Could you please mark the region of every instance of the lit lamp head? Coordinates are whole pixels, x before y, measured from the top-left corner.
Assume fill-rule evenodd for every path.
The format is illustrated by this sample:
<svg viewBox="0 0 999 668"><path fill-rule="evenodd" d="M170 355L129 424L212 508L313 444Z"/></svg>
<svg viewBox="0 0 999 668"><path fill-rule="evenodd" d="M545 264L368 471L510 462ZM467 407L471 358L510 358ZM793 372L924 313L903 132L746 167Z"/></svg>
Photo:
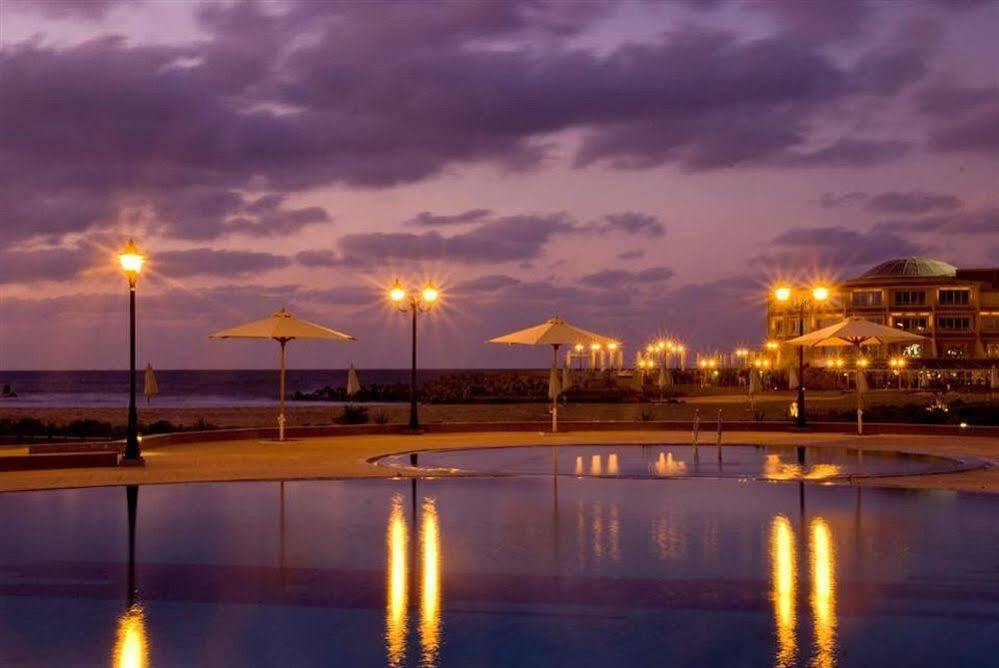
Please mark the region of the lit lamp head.
<svg viewBox="0 0 999 668"><path fill-rule="evenodd" d="M397 279L388 292L388 296L391 302L397 305L401 305L404 300L406 299L407 293L401 282Z"/></svg>
<svg viewBox="0 0 999 668"><path fill-rule="evenodd" d="M813 287L811 294L814 300L819 302L826 301L830 295L830 291L828 287L821 285Z"/></svg>
<svg viewBox="0 0 999 668"><path fill-rule="evenodd" d="M610 342L608 345L608 349L611 351L616 351L619 345L615 342Z"/></svg>
<svg viewBox="0 0 999 668"><path fill-rule="evenodd" d="M127 246L123 250L118 257L121 267L129 279L130 285L134 285L142 269L144 262L144 257L135 245L133 240L129 239Z"/></svg>
<svg viewBox="0 0 999 668"><path fill-rule="evenodd" d="M857 363L860 368L864 368L869 367L870 363L869 359L865 358L860 358Z"/></svg>
<svg viewBox="0 0 999 668"><path fill-rule="evenodd" d="M583 351L585 346L581 343L577 343L574 347L575 352L579 353Z"/></svg>
<svg viewBox="0 0 999 668"><path fill-rule="evenodd" d="M776 341L768 341L766 344L766 348L771 351L775 350L779 347L779 343Z"/></svg>
<svg viewBox="0 0 999 668"><path fill-rule="evenodd" d="M790 287L784 286L780 286L775 289L773 293L776 300L781 302L785 302L789 301L792 295L792 291Z"/></svg>
<svg viewBox="0 0 999 668"><path fill-rule="evenodd" d="M602 348L601 344L597 343L594 343L590 346L592 351L598 351Z"/></svg>
<svg viewBox="0 0 999 668"><path fill-rule="evenodd" d="M423 289L421 293L421 299L427 306L435 304L440 298L440 292L438 288L432 284L427 284Z"/></svg>
<svg viewBox="0 0 999 668"><path fill-rule="evenodd" d="M652 344L648 344L650 345L647 345L646 350L649 354L650 353L654 352L655 348Z"/></svg>

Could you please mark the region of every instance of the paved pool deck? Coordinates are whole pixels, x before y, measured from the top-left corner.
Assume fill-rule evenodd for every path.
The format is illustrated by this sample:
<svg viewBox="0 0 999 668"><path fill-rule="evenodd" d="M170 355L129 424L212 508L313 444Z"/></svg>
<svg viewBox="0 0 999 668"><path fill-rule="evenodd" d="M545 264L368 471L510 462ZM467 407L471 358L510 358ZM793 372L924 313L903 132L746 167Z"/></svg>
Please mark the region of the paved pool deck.
<svg viewBox="0 0 999 668"><path fill-rule="evenodd" d="M12 491L145 484L249 480L352 478L371 478L413 475L412 471L396 469L369 462L378 456L410 451L501 446L651 443L689 445L690 433L686 431L575 431L553 435L519 431L503 432L431 433L416 435L380 434L315 437L279 442L257 439L185 443L145 447L145 467L130 467L0 472L0 491ZM727 433L726 444L827 446L900 451L985 460L986 468L957 473L857 479L857 485L999 493L999 438L975 436L881 435L856 436L843 434L752 432ZM707 446L713 447L713 434L705 434Z"/></svg>

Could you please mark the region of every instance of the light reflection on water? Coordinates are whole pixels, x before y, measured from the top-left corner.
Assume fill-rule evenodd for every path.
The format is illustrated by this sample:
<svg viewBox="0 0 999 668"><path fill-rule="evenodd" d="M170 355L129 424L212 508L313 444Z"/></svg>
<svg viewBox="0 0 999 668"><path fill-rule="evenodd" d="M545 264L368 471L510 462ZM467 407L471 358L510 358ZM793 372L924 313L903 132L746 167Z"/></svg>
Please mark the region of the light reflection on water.
<svg viewBox="0 0 999 668"><path fill-rule="evenodd" d="M420 632L422 651L422 666L436 666L441 643L441 610L442 588L441 576L442 564L440 530L435 499L424 499L422 518L422 572Z"/></svg>
<svg viewBox="0 0 999 668"><path fill-rule="evenodd" d="M408 582L409 578L408 563L408 526L406 522L402 495L397 494L392 497L392 506L388 524L387 539L388 554L387 559L388 585L387 583L386 643L389 666L401 666L405 658L408 627Z"/></svg>
<svg viewBox="0 0 999 668"><path fill-rule="evenodd" d="M149 651L146 632L145 615L142 606L134 602L129 608L118 620L117 634L113 657L113 664L115 668L145 668L148 664Z"/></svg>
<svg viewBox="0 0 999 668"><path fill-rule="evenodd" d="M841 663L968 665L953 656L964 646L981 653L986 630L999 621L999 585L980 575L994 569L995 501L990 497L862 491L851 489L731 481L530 478L429 480L413 481L287 482L286 523L272 483L144 487L137 533L140 557L135 585L143 600L120 617L125 588L126 529L118 489L0 496L0 518L12 528L0 542L0 665L105 665L128 666L266 664L281 656L290 665L318 665L321 656L345 665L436 666L447 665L650 665L660 659L672 665L759 665L832 667ZM66 634L89 622L84 635L25 663L26 647L45 647L52 618L67 619ZM699 624L709 624L722 644L683 643ZM102 638L97 660L75 656L92 637ZM286 564L275 555L284 529L291 546ZM916 601L923 616L907 614Z"/></svg>

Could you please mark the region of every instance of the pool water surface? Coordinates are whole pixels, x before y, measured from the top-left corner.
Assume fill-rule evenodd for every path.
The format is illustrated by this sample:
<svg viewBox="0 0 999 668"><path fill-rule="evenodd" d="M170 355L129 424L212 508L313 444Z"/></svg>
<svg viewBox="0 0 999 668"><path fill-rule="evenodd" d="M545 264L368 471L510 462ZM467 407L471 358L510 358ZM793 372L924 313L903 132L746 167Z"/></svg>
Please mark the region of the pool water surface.
<svg viewBox="0 0 999 668"><path fill-rule="evenodd" d="M561 475L609 477L644 477L663 478L686 477L742 478L766 480L840 480L858 477L894 476L952 472L975 467L976 463L929 455L823 446L813 447L785 445L729 445L719 448L712 445L693 446L673 444L627 444L615 446L600 445L538 446L438 450L416 453L418 468L430 474L436 470L494 475L509 474L549 475L554 471ZM379 464L408 468L413 466L409 452L381 458Z"/></svg>
<svg viewBox="0 0 999 668"><path fill-rule="evenodd" d="M222 483L11 493L0 496L0 665L305 666L619 666L875 666L879 665L996 666L999 631L999 502L992 496L725 479L579 478L571 476ZM134 556L130 559L130 515L134 520Z"/></svg>

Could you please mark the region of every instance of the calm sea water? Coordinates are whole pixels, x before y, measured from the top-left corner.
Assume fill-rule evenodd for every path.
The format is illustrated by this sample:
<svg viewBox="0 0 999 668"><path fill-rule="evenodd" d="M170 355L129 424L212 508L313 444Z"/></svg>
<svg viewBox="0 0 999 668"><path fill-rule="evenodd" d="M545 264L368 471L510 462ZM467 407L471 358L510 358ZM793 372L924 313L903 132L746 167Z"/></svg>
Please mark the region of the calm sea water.
<svg viewBox="0 0 999 668"><path fill-rule="evenodd" d="M208 407L270 405L278 400L278 372L274 370L156 370L155 374L160 393L152 399L152 405L159 407ZM55 407L116 407L128 404L128 371L80 370L76 371L0 371L0 386L10 385L17 394L17 398L0 398L0 407L40 406ZM327 370L288 370L286 387L289 400L297 391L308 392L327 387L346 387L347 369ZM362 385L404 383L409 382L409 370L383 369L357 369ZM418 370L418 380L422 382L454 372L453 370ZM143 372L139 371L137 379L140 396L143 388Z"/></svg>
<svg viewBox="0 0 999 668"><path fill-rule="evenodd" d="M24 666L573 666L995 666L999 621L999 501L994 496L704 479L657 480L526 476L497 478L267 482L134 487L134 558L129 560L129 491L116 488L1 494L0 512L0 664Z"/></svg>

